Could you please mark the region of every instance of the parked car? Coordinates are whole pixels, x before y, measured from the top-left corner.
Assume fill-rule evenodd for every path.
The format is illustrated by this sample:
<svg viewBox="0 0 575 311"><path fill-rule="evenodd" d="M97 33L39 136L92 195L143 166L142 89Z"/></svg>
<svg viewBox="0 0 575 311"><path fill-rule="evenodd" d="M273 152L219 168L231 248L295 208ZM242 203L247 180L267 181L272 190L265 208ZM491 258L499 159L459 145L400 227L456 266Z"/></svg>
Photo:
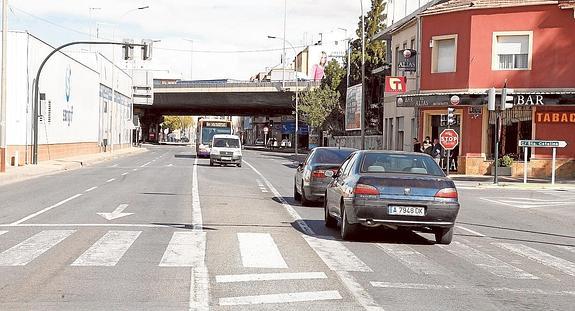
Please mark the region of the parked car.
<svg viewBox="0 0 575 311"><path fill-rule="evenodd" d="M341 235L344 240L352 239L359 226L372 227L383 225L394 228L431 229L435 235L436 242L440 244L448 244L452 242L453 230L460 206L458 200L458 194L454 182L447 177L431 156L420 153L384 151L357 151L348 157L327 187L324 204L325 225L329 227L336 227L339 219L341 223ZM331 176L333 172L327 172L325 176Z"/></svg>
<svg viewBox="0 0 575 311"><path fill-rule="evenodd" d="M258 146L264 146L265 143L263 138L257 138L255 141L255 145Z"/></svg>
<svg viewBox="0 0 575 311"><path fill-rule="evenodd" d="M339 169L342 162L357 149L346 148L324 147L317 147L310 153L304 162L299 164L294 177L294 198L299 201L305 206L313 201L321 201L324 196L326 188L332 178L325 176L326 169L335 172Z"/></svg>
<svg viewBox="0 0 575 311"><path fill-rule="evenodd" d="M291 141L288 139L282 139L281 144L280 142L280 147L285 148L291 148Z"/></svg>
<svg viewBox="0 0 575 311"><path fill-rule="evenodd" d="M210 166L217 164L223 165L230 164L234 164L241 168L242 160L241 142L239 137L235 135L219 134L215 134L212 139L212 147L210 151Z"/></svg>

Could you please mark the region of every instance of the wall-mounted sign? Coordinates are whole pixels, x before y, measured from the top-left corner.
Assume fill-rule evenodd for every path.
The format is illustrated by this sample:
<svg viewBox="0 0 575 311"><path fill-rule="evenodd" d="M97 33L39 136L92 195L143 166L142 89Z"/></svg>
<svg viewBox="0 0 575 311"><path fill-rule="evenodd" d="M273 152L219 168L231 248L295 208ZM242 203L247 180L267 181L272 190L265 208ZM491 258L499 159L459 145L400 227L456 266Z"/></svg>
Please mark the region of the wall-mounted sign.
<svg viewBox="0 0 575 311"><path fill-rule="evenodd" d="M398 62L397 65L398 70L409 72L415 72L417 68L417 59L416 57L417 53L415 50L409 49L405 49L403 50L399 50L399 55L397 55Z"/></svg>
<svg viewBox="0 0 575 311"><path fill-rule="evenodd" d="M536 147L542 148L540 147L547 148L563 148L567 146L567 142L563 141L557 141L537 140L520 140L519 143L519 147Z"/></svg>
<svg viewBox="0 0 575 311"><path fill-rule="evenodd" d="M553 111L549 112L537 112L535 118L535 123L568 123L575 124L575 112L560 112Z"/></svg>
<svg viewBox="0 0 575 311"><path fill-rule="evenodd" d="M451 94L420 94L416 95L401 95L397 97L396 102L396 107L418 107L433 106L446 107L452 105L451 98L454 96ZM486 104L485 95L481 94L458 94L459 100L459 106L471 106L482 105Z"/></svg>
<svg viewBox="0 0 575 311"><path fill-rule="evenodd" d="M514 105L519 106L543 106L566 105L575 105L575 93L531 93L529 94L515 94L514 99Z"/></svg>
<svg viewBox="0 0 575 311"><path fill-rule="evenodd" d="M394 77L386 76L385 79L385 92L388 93L405 93L407 88L407 84L406 77Z"/></svg>

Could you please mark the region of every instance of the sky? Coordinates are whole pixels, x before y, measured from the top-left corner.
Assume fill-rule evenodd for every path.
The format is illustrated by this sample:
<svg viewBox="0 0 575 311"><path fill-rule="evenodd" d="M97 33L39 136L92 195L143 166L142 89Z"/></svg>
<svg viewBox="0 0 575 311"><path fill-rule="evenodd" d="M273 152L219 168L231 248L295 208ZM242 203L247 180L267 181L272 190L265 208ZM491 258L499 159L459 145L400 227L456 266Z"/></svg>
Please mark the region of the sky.
<svg viewBox="0 0 575 311"><path fill-rule="evenodd" d="M136 65L159 71L155 75L185 79L230 79L247 80L258 72L277 66L281 63L282 40L267 39L268 35L283 37L284 4L287 3L286 37L289 42L297 47L320 40L319 33L323 33L323 40L343 40L347 37L354 37L360 13L360 1L342 0L257 0L101 0L97 1L73 0L9 0L8 28L12 30L25 30L53 45L79 40L95 39L97 34L102 39L118 41L128 38L138 42L143 39L161 40L155 43L152 60L147 62L136 61ZM104 54L119 61L121 49L104 48ZM288 47L286 52L288 61L294 58L294 52ZM364 0L364 4L368 9L369 1ZM136 8L150 6L140 11Z"/></svg>

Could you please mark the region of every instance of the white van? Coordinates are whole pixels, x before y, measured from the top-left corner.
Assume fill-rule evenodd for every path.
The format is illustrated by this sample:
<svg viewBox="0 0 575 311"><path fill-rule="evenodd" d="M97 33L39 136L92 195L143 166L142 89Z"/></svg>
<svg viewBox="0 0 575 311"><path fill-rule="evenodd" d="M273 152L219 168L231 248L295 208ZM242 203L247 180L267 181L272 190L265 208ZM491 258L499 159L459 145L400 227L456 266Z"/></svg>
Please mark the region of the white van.
<svg viewBox="0 0 575 311"><path fill-rule="evenodd" d="M230 135L218 134L213 136L211 145L210 158L210 166L217 164L223 165L228 164L234 164L241 168L242 161L241 142L239 137L235 135Z"/></svg>

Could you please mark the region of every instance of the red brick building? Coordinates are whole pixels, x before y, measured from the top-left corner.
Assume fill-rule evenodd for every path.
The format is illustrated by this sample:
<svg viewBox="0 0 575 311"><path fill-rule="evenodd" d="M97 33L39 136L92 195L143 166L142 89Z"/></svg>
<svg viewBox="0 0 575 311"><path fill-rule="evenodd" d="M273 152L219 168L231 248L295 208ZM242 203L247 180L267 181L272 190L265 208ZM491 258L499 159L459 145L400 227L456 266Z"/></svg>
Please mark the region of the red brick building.
<svg viewBox="0 0 575 311"><path fill-rule="evenodd" d="M458 152L458 172L466 174L489 174L494 152L495 113L488 111L486 91L493 86L499 91L507 82L507 87L515 90L515 107L502 113L502 123L500 155L510 155L517 160L524 159L523 149L518 147L518 141L522 139L565 140L569 146L557 150L558 161L557 176L575 177L575 56L575 1L452 0L431 7L420 14L421 61L420 89L418 93L397 97L397 107L413 106L418 107L419 137L437 137L445 125L446 107L451 106L450 99L455 94L461 99L456 107L457 123L454 128L460 133L461 141ZM542 177L551 175L551 149L540 148L529 151L529 176ZM513 166L513 175L522 175L522 163L518 161Z"/></svg>

